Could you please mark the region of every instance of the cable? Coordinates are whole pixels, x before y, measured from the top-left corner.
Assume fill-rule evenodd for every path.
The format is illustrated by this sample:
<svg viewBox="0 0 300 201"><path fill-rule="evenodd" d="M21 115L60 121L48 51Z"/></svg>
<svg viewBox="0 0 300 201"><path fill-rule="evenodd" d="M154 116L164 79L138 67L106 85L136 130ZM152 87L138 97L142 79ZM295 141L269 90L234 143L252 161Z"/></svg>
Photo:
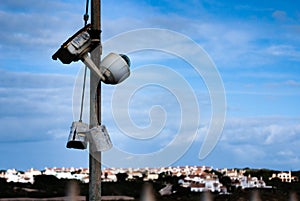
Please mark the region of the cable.
<svg viewBox="0 0 300 201"><path fill-rule="evenodd" d="M84 105L84 96L85 92L86 78L87 66L85 66L84 73L83 87L82 91L81 104L80 113L80 117L79 121L82 122L83 107ZM85 14L83 16L84 22L84 26L86 26L89 18L88 11L89 4L89 0L86 0L86 7Z"/></svg>
<svg viewBox="0 0 300 201"><path fill-rule="evenodd" d="M86 77L87 67L85 66L84 76L83 85L82 93L81 102L80 118L79 122L80 121L81 123L82 119L83 108L84 98L85 91Z"/></svg>
<svg viewBox="0 0 300 201"><path fill-rule="evenodd" d="M101 119L100 114L101 116L100 106L99 106L101 103L101 81L99 81L97 88L96 101L96 105L97 119L98 125L101 125Z"/></svg>
<svg viewBox="0 0 300 201"><path fill-rule="evenodd" d="M83 17L84 21L84 26L86 26L89 18L88 12L89 8L88 10L89 4L89 0L86 0L86 11Z"/></svg>

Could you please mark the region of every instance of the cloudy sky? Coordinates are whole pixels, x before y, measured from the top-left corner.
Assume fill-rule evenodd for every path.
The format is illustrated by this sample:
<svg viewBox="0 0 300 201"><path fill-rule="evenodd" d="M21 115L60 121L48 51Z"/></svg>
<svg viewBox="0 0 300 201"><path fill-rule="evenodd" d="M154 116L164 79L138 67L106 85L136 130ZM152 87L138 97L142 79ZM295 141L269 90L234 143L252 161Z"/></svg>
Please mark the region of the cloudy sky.
<svg viewBox="0 0 300 201"><path fill-rule="evenodd" d="M185 1L155 0L102 0L102 37L104 57L110 50L128 54L131 60L131 76L119 86L102 85L102 123L107 126L114 148L104 154L104 165L119 167L137 166L196 165L206 165L218 168L227 167L237 167L268 168L282 170L300 170L300 108L299 104L300 92L300 2L291 0L280 1L254 0L250 1L192 0ZM46 167L88 167L88 151L74 150L65 148L71 122L78 120L83 67L82 63L78 62L66 65L51 59L52 55L66 39L83 26L83 15L85 11L85 0L71 0L2 0L0 6L0 81L0 169L16 168L23 170L33 167L39 169ZM199 157L199 152L204 145L214 122L221 118L219 125L223 125L221 116L227 112L222 133L215 136L208 155L203 158ZM84 121L88 123L88 94L86 94L84 113ZM205 66L218 70L209 76L209 82L206 78ZM226 105L226 111L220 111L223 107L216 107L215 102L220 105ZM218 94L224 94L226 99L216 99ZM215 111L217 115L217 120L212 116Z"/></svg>

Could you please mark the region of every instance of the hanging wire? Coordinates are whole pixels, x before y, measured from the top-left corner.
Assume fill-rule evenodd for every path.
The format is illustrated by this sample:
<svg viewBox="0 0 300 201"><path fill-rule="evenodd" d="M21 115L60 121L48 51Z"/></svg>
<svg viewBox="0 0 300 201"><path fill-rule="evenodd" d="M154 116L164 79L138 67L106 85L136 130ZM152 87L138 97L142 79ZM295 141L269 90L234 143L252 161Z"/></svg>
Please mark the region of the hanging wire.
<svg viewBox="0 0 300 201"><path fill-rule="evenodd" d="M83 110L84 98L85 90L86 80L86 76L87 68L85 65L84 74L83 87L82 91L81 104L80 116L80 120L79 120L81 123L82 119Z"/></svg>
<svg viewBox="0 0 300 201"><path fill-rule="evenodd" d="M87 66L86 65L84 71L83 86L81 100L80 116L80 117L79 121L82 122L82 116L83 112L84 100L85 91L86 79ZM86 8L85 13L83 17L84 21L84 26L86 26L89 18L88 11L89 4L89 0L86 0Z"/></svg>
<svg viewBox="0 0 300 201"><path fill-rule="evenodd" d="M97 87L96 104L97 102L96 106L97 118L98 125L101 125L101 116L100 118L101 113L100 109L101 99L101 83L100 81Z"/></svg>
<svg viewBox="0 0 300 201"><path fill-rule="evenodd" d="M88 12L89 8L88 10L89 6L89 0L86 0L86 11L83 17L84 21L84 26L86 26L89 18Z"/></svg>

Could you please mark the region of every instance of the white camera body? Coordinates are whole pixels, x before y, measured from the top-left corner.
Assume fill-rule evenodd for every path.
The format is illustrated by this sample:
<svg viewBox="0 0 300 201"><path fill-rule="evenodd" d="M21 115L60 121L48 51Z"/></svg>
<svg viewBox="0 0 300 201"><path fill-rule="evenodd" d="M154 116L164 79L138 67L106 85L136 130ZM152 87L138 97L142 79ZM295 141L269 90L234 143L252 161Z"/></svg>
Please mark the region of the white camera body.
<svg viewBox="0 0 300 201"><path fill-rule="evenodd" d="M100 65L100 70L101 72L105 78L105 80L103 80L104 83L109 84L117 84L125 80L130 75L130 71L129 66L130 66L130 62L129 58L125 55L121 55L114 53L110 53L103 59Z"/></svg>

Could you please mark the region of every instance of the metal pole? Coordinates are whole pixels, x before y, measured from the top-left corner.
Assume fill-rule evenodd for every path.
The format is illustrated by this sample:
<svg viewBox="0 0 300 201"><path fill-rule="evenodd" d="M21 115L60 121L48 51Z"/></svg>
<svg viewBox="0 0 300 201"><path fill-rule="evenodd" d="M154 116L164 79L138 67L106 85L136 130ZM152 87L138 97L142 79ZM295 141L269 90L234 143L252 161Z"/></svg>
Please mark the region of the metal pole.
<svg viewBox="0 0 300 201"><path fill-rule="evenodd" d="M96 154L92 152L92 144L90 144L89 149L89 201L101 201L101 154L100 152ZM98 125L98 123L101 124L101 84L97 75L91 71L90 74L90 126L91 128ZM100 66L101 54L102 54L100 30L101 30L101 20L100 18L101 0L91 0L91 20L92 30L97 34L99 34L100 39L100 43L99 47L94 50L91 54L91 58L96 65L96 66Z"/></svg>

